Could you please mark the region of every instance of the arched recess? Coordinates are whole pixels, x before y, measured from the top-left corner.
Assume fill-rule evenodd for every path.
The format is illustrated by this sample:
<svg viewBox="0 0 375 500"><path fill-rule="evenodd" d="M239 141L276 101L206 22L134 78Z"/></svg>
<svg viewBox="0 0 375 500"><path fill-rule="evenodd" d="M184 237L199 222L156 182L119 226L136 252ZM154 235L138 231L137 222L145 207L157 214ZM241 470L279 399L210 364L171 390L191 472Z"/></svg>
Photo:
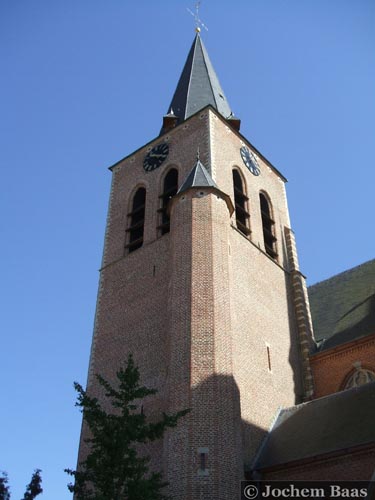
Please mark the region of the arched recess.
<svg viewBox="0 0 375 500"><path fill-rule="evenodd" d="M367 368L361 367L350 371L344 379L343 383L341 385L340 390L344 390L353 388L361 386L371 382L375 382L375 372Z"/></svg>
<svg viewBox="0 0 375 500"><path fill-rule="evenodd" d="M162 192L159 197L161 201L161 206L158 210L159 214L159 224L157 228L160 236L165 234L170 231L170 219L167 210L168 204L171 198L177 193L178 187L178 170L175 168L171 168L165 176L163 181L162 188Z"/></svg>
<svg viewBox="0 0 375 500"><path fill-rule="evenodd" d="M232 173L233 179L234 196L235 206L236 227L246 236L250 234L249 221L250 216L248 210L248 198L246 195L245 187L245 183L241 176L240 172L236 169L233 169Z"/></svg>
<svg viewBox="0 0 375 500"><path fill-rule="evenodd" d="M131 211L127 214L128 220L128 226L126 230L128 234L128 242L125 247L129 253L139 248L143 245L145 215L146 193L146 189L143 187L139 187L134 194L133 199L131 206Z"/></svg>
<svg viewBox="0 0 375 500"><path fill-rule="evenodd" d="M265 192L260 192L259 196L262 222L264 243L266 253L276 260L277 256L277 252L275 231L274 227L275 223L273 219L272 206L271 202L268 196Z"/></svg>

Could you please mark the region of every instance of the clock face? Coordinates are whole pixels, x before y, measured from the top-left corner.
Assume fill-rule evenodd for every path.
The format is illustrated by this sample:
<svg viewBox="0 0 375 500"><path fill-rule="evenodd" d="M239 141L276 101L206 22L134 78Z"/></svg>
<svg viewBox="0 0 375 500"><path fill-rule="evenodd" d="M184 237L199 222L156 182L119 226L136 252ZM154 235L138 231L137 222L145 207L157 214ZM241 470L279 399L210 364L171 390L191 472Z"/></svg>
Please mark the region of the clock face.
<svg viewBox="0 0 375 500"><path fill-rule="evenodd" d="M241 156L243 161L245 165L253 175L258 176L260 173L260 168L257 160L255 156L247 147L243 146L240 150Z"/></svg>
<svg viewBox="0 0 375 500"><path fill-rule="evenodd" d="M152 171L161 166L167 157L169 152L169 147L167 143L162 143L152 148L152 150L145 156L143 164L144 170L148 172Z"/></svg>

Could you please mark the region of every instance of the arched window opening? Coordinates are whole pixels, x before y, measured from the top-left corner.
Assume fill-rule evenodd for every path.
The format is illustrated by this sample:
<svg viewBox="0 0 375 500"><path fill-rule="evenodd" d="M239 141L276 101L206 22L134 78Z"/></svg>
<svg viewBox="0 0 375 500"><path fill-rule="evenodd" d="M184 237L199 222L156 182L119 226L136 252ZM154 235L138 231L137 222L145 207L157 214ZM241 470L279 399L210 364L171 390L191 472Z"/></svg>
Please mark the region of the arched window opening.
<svg viewBox="0 0 375 500"><path fill-rule="evenodd" d="M270 204L264 194L260 193L260 204L262 221L264 242L266 253L273 258L277 258L276 243L276 238L274 234L274 226L275 222L272 218Z"/></svg>
<svg viewBox="0 0 375 500"><path fill-rule="evenodd" d="M234 188L235 210L236 224L238 229L244 234L247 235L251 232L248 226L248 220L250 216L246 208L246 204L248 200L243 188L243 183L240 175L237 170L233 170L233 184Z"/></svg>
<svg viewBox="0 0 375 500"><path fill-rule="evenodd" d="M375 382L375 373L367 369L365 369L359 368L354 371L347 381L344 387L344 389L348 389L361 386L371 382Z"/></svg>
<svg viewBox="0 0 375 500"><path fill-rule="evenodd" d="M159 197L161 200L162 207L158 211L160 214L160 223L158 228L160 235L164 235L170 231L170 219L167 210L168 204L171 198L177 193L178 187L178 171L175 169L171 169L165 177L163 185L163 192Z"/></svg>
<svg viewBox="0 0 375 500"><path fill-rule="evenodd" d="M125 231L129 233L129 242L125 248L128 248L129 253L141 247L143 244L145 211L146 192L145 188L141 187L136 192L133 199L132 211L126 215L129 217L129 225L127 230Z"/></svg>

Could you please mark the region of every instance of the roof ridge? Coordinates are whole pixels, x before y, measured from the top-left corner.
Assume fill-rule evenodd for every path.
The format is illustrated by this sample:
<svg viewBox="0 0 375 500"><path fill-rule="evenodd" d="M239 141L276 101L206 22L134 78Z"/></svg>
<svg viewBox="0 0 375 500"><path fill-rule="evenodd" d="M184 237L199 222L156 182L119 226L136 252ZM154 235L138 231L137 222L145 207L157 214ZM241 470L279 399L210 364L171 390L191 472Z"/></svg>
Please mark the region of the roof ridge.
<svg viewBox="0 0 375 500"><path fill-rule="evenodd" d="M208 54L203 43L201 39L200 38L201 43L201 47L203 55L203 59L206 70L209 77L209 83L211 90L211 91L216 108L218 108L218 103L215 94L212 84L210 71L208 65L207 66L206 56L208 56Z"/></svg>
<svg viewBox="0 0 375 500"><path fill-rule="evenodd" d="M354 311L374 297L375 293L375 292L367 296L365 299L355 303L352 307L341 316L338 319L336 323L336 324L340 321L348 316L354 312L352 311Z"/></svg>
<svg viewBox="0 0 375 500"><path fill-rule="evenodd" d="M179 124L208 105L211 105L223 118L227 119L232 113L230 107L204 44L199 34L197 33L192 44L183 68L170 104L168 109L173 108L177 120L177 124Z"/></svg>
<svg viewBox="0 0 375 500"><path fill-rule="evenodd" d="M188 106L190 92L192 77L193 71L192 71L194 63L197 45L197 41L199 38L199 33L197 33L194 40L194 48L192 57L191 72L190 70L189 81L187 87L186 104L184 114L184 119L186 119L187 109L187 104Z"/></svg>
<svg viewBox="0 0 375 500"><path fill-rule="evenodd" d="M196 164L193 168L193 172L194 172L193 174L192 185L195 185L196 180L197 176L197 171L199 159Z"/></svg>
<svg viewBox="0 0 375 500"><path fill-rule="evenodd" d="M199 159L197 163L197 168L199 168L202 170L203 174L208 182L215 182L212 178L212 177L206 168Z"/></svg>
<svg viewBox="0 0 375 500"><path fill-rule="evenodd" d="M218 189L217 185L201 161L197 158L196 162L184 180L177 193L178 194L190 188L214 188Z"/></svg>
<svg viewBox="0 0 375 500"><path fill-rule="evenodd" d="M318 456L335 451L350 449L357 446L375 441L375 429L372 424L375 413L375 381L361 386L332 394L285 409L280 415L261 454L253 469L259 470L276 465L286 464L294 461ZM338 426L338 418L341 418Z"/></svg>
<svg viewBox="0 0 375 500"><path fill-rule="evenodd" d="M357 270L373 262L375 263L375 258L364 262L358 265L340 272L334 275L317 282L309 286L308 288L311 289L326 282L345 274L348 274Z"/></svg>
<svg viewBox="0 0 375 500"><path fill-rule="evenodd" d="M281 409L280 414L281 415L294 409L301 408L305 406L311 405L313 403L323 401L329 398L334 399L332 398L348 397L356 391L359 392L366 390L369 390L369 386L373 385L375 390L375 382L367 382L369 383L343 390L313 399L309 401L303 402L293 406Z"/></svg>

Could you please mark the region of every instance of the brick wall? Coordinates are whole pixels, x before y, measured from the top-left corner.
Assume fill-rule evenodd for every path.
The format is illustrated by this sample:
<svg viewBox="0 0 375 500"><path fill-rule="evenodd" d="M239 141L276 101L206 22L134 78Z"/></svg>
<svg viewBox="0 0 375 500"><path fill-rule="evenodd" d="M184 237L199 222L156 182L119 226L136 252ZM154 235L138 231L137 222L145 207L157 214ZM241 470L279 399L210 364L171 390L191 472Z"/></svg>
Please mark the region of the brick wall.
<svg viewBox="0 0 375 500"><path fill-rule="evenodd" d="M258 161L261 171L260 176L254 176L245 166L241 159L240 148L244 145L252 147L234 132L212 112L210 118L211 130L212 174L220 189L234 197L232 175L233 168L241 172L248 200L251 234L247 238L235 228L235 214L229 231L230 304L233 345L233 369L235 380L240 392L243 435L243 453L245 468L250 465L262 438L274 419L279 407L293 405L302 399L302 391L298 337L289 271L290 267L285 243L284 228L290 226L284 180L259 154ZM265 253L259 198L260 191L266 192L271 201L277 245L278 257L276 262ZM268 353L271 361L271 371L268 362Z"/></svg>
<svg viewBox="0 0 375 500"><path fill-rule="evenodd" d="M182 193L173 200L171 212L171 234L173 242L173 261L171 283L172 296L174 303L170 311L172 322L171 329L169 399L171 411L184 404L191 408L189 416L177 430L170 433L166 440L168 479L170 483L170 491L174 499L188 499L210 498L221 499L234 498L237 492L242 469L240 446L240 422L239 399L232 377L232 343L230 322L228 272L228 248L229 212L225 201L217 191L198 188ZM199 450L207 450L207 471L200 470ZM180 305L185 304L183 314L179 313Z"/></svg>
<svg viewBox="0 0 375 500"><path fill-rule="evenodd" d="M114 380L115 371L131 351L140 370L143 384L158 389L158 395L143 402L145 410L152 419L162 412L191 408L191 412L159 442L148 447L154 469L163 471L170 484L169 491L174 499L227 499L236 497L244 465L249 465L264 434L275 417L278 407L293 405L303 397L296 319L284 229L290 226L283 178L260 156L261 176L254 177L241 162L240 148L246 142L208 107L162 137L143 147L113 167L113 178L89 372L88 390L100 396L93 374L100 373L109 380ZM202 163L208 167L220 190L233 197L232 168L238 168L245 180L249 206L251 235L247 238L237 230L222 196L215 190L191 190L176 197L171 204L171 232L160 238L156 228L160 222L161 192L164 177L171 167L179 169L179 186L193 167L198 146ZM123 249L127 242L125 231L133 195L139 186L147 188L143 247L129 254ZM266 192L272 203L278 252L277 261L265 253L259 202L259 190ZM148 174L143 169L143 159L147 151L164 140L169 144L169 157L161 167ZM207 471L200 471L199 450L207 450Z"/></svg>
<svg viewBox="0 0 375 500"><path fill-rule="evenodd" d="M165 175L172 167L178 169L180 186L194 164L198 146L203 163L208 159L208 118L207 113L197 115L162 138L158 138L112 167L112 183L102 264L100 275L98 296L87 387L92 394L102 396L93 374L100 373L110 381L115 381L115 372L131 351L142 375L142 384L158 389L158 394L143 402L145 411L152 418L168 408L168 377L174 374L169 369L170 350L171 307L177 310L176 303L170 296L171 262L174 254L170 233L160 237L157 228L160 223L160 214L158 210L161 206L160 196ZM139 186L146 187L146 200L144 238L143 246L130 254L126 251L128 219L127 214L131 211L132 197ZM143 170L143 160L150 148L166 140L169 145L169 157L161 167L149 173ZM163 442L149 447L152 458L152 468L165 470L163 459ZM79 461L83 459L86 451L83 442L86 433L82 431ZM191 288L186 288L179 304L187 304ZM185 257L189 261L188 252Z"/></svg>
<svg viewBox="0 0 375 500"><path fill-rule="evenodd" d="M355 341L349 342L333 348L318 353L311 356L311 364L314 376L315 392L315 397L320 397L337 392L341 389L349 374L355 369L354 365L366 368L375 372L375 334Z"/></svg>

